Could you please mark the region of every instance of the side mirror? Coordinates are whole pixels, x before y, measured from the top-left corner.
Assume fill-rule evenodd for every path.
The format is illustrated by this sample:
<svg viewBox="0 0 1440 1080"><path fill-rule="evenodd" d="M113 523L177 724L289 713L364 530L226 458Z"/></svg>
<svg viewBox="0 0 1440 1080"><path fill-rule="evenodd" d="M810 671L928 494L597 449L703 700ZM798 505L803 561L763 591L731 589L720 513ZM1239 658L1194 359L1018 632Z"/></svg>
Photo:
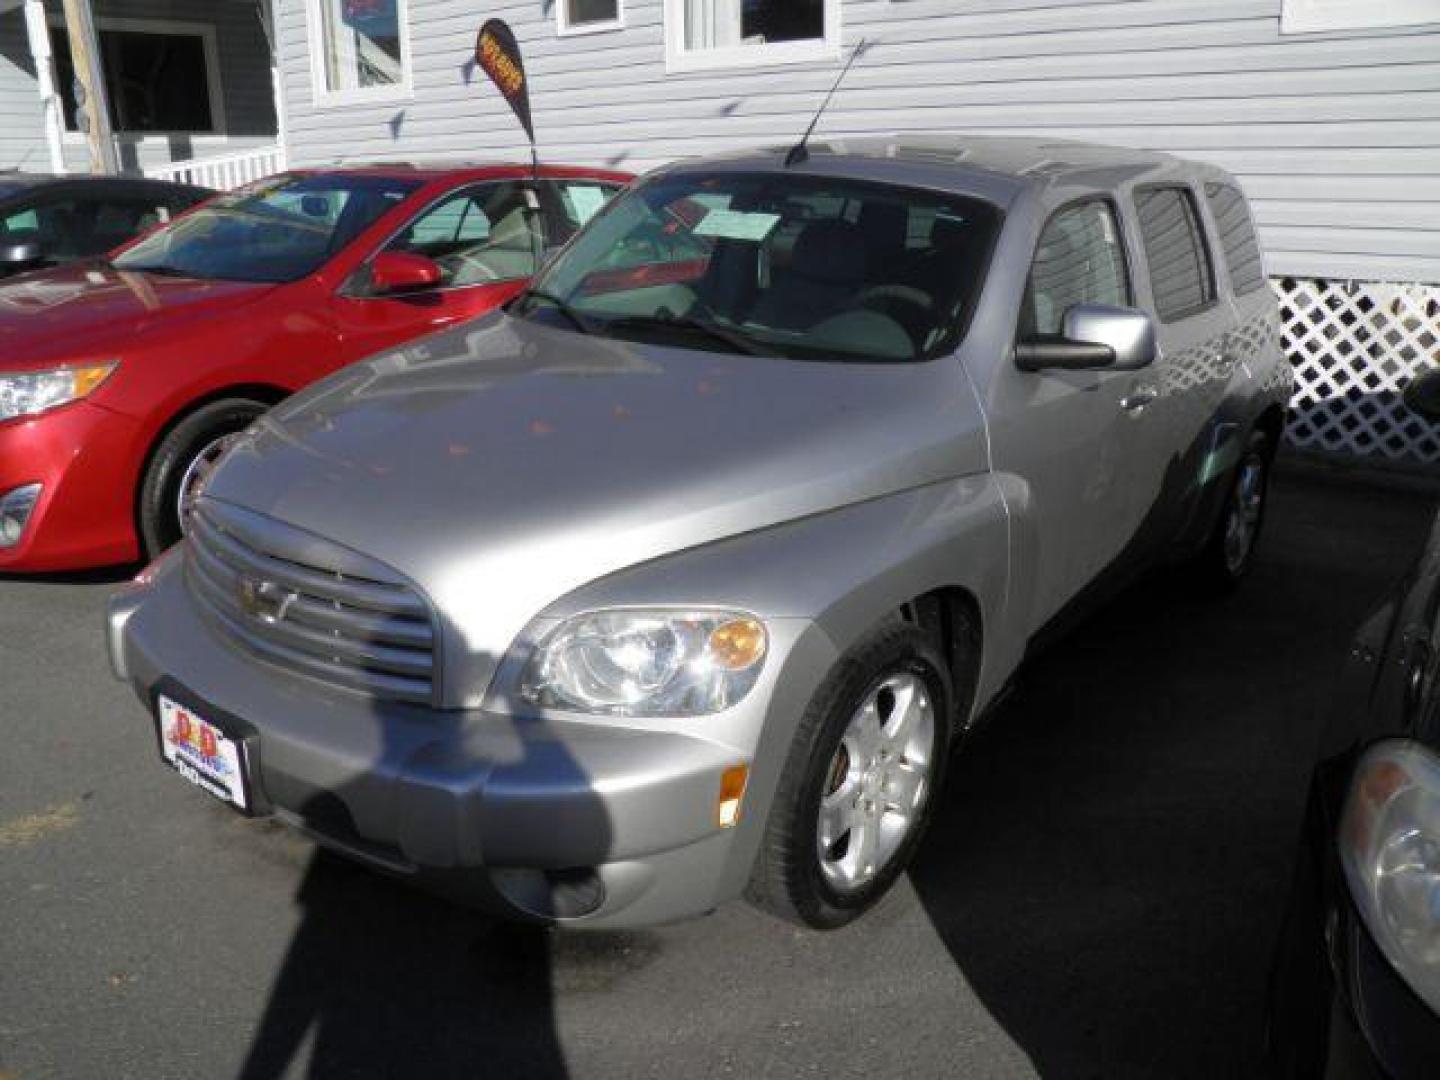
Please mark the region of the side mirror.
<svg viewBox="0 0 1440 1080"><path fill-rule="evenodd" d="M440 268L434 261L417 254L401 252L381 252L371 262L370 291L373 295L386 295L401 294L434 287L440 284L443 276Z"/></svg>
<svg viewBox="0 0 1440 1080"><path fill-rule="evenodd" d="M1416 375L1409 383L1404 391L1403 398L1407 407L1417 414L1429 420L1440 423L1440 366Z"/></svg>
<svg viewBox="0 0 1440 1080"><path fill-rule="evenodd" d="M37 236L32 232L23 232L0 238L0 266L10 269L15 269L41 262L44 255L43 249Z"/></svg>
<svg viewBox="0 0 1440 1080"><path fill-rule="evenodd" d="M1065 312L1061 336L1041 335L1022 340L1015 346L1015 363L1022 371L1101 369L1127 371L1144 368L1153 362L1155 355L1154 323L1146 313L1130 308L1087 303L1072 306Z"/></svg>

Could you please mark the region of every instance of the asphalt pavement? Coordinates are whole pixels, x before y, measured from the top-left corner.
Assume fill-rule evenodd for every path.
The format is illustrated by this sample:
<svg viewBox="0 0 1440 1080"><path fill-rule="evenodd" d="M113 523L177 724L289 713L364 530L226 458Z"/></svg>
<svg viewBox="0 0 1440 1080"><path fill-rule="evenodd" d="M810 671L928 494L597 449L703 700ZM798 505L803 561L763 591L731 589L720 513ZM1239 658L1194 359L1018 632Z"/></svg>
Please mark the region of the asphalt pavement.
<svg viewBox="0 0 1440 1080"><path fill-rule="evenodd" d="M1256 1073L1268 953L1280 920L1312 751L1349 635L1416 554L1435 504L1433 495L1291 469L1278 477L1260 565L1238 594L1206 597L1170 573L1147 580L1030 666L1014 695L958 763L916 868L872 915L840 933L806 934L735 903L697 922L642 933L558 934L498 925L321 854L277 825L241 819L161 767L143 709L106 670L99 620L114 574L0 585L0 1079L280 1077L1233 1077Z"/></svg>

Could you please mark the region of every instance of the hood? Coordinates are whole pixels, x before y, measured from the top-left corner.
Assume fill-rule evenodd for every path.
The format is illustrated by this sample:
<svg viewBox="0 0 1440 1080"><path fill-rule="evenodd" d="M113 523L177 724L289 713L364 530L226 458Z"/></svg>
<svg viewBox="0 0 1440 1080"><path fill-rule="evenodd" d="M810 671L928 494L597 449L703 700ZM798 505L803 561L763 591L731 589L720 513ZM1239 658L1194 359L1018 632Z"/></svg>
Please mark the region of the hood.
<svg viewBox="0 0 1440 1080"><path fill-rule="evenodd" d="M583 335L496 315L346 370L272 411L212 474L207 495L264 514L383 561L421 586L441 613L447 652L459 648L466 670L497 661L528 621L571 590L615 571L695 546L912 487L985 469L985 450L978 408L955 358L920 364L815 363L666 348Z"/></svg>
<svg viewBox="0 0 1440 1080"><path fill-rule="evenodd" d="M0 365L7 370L35 369L77 359L99 359L123 353L141 337L222 311L230 313L274 289L274 285L166 277L151 274L116 271L101 261L77 263L0 282Z"/></svg>

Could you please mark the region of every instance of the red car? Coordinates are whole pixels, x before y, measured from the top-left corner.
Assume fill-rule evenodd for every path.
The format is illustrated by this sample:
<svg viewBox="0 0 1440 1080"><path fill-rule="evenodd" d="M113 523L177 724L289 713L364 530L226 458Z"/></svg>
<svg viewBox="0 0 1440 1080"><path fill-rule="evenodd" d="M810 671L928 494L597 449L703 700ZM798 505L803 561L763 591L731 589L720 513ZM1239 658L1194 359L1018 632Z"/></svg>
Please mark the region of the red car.
<svg viewBox="0 0 1440 1080"><path fill-rule="evenodd" d="M546 249L565 240L630 178L611 171L544 167L537 182L525 166L445 168L373 166L286 173L217 198L102 259L22 276L0 284L0 572L64 570L127 562L157 553L181 537L188 502L227 443L264 410L297 389L358 359L500 305L522 288Z"/></svg>

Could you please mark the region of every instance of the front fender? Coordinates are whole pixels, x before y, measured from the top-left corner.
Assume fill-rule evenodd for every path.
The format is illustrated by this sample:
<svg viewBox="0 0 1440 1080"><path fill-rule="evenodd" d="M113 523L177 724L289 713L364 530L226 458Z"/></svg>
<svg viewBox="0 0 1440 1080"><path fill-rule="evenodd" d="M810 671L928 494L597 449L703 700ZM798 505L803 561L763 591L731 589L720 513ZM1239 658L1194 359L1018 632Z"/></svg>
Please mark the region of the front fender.
<svg viewBox="0 0 1440 1080"><path fill-rule="evenodd" d="M992 475L978 473L899 492L671 555L606 577L575 591L547 609L545 618L559 618L603 607L649 605L737 608L772 619L799 619L813 622L839 654L845 651L887 615L915 597L940 588L961 588L973 597L981 614L985 642L978 701L983 704L1002 683L1024 648L1012 624L1007 602L1010 544L1006 504Z"/></svg>
<svg viewBox="0 0 1440 1080"><path fill-rule="evenodd" d="M798 721L837 660L881 620L915 597L940 588L960 588L974 598L982 619L983 641L977 710L1000 688L1023 653L1024 639L1014 626L1008 610L1009 541L1006 503L992 475L980 473L920 487L670 555L597 581L571 593L544 612L546 622L605 607L644 606L726 607L748 611L770 621L774 665L752 693L764 696L763 718L743 734L717 716L704 734L735 746L745 740L753 750L746 810L721 876L719 896L737 895L745 886Z"/></svg>

